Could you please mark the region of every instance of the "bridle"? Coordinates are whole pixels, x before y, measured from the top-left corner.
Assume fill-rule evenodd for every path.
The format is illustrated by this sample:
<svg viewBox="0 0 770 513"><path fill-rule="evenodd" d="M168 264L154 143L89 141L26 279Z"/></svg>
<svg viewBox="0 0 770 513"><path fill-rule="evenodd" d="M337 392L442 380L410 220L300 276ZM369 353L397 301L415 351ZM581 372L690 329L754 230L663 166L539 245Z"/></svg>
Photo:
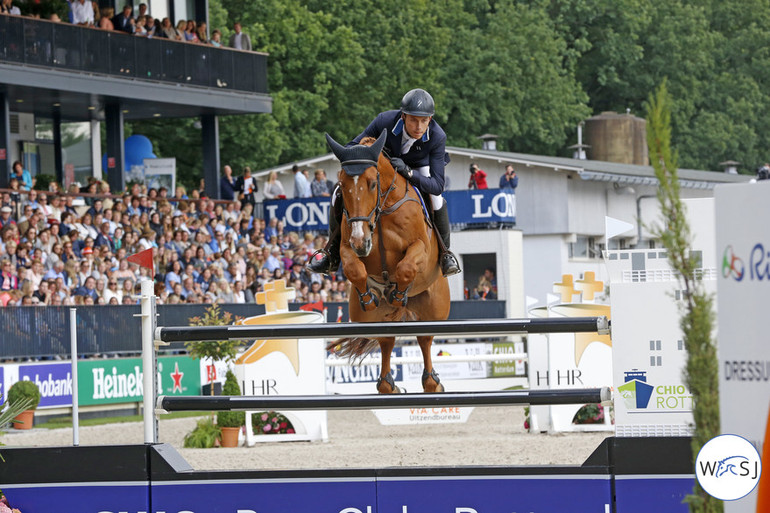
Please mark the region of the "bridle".
<svg viewBox="0 0 770 513"><path fill-rule="evenodd" d="M375 227L379 228L381 216L390 214L394 212L407 201L413 201L417 202L420 201L408 195L409 187L409 182L406 181L403 197L391 206L384 209L382 207L387 201L390 193L396 189L395 184L398 173L394 171L393 179L387 189L383 193L381 190L381 184L379 167L377 162L369 159L358 159L340 162L343 169L347 165L355 165L368 164L374 166L377 170L377 202L368 215L351 217L345 206L343 200L343 214L347 220L348 225L350 228L355 221L366 221L370 229L370 233L374 233ZM381 235L378 237L382 274L385 283L389 282L383 238Z"/></svg>
<svg viewBox="0 0 770 513"><path fill-rule="evenodd" d="M376 161L365 159L358 159L345 161L340 164L343 168L347 165L354 165L369 164L377 169L377 202L370 212L364 216L357 216L351 217L343 201L343 213L346 219L349 227L356 221L367 221L371 232L373 232L380 219L381 215L386 215L395 210L392 207L383 212L382 206L386 201L391 191L395 190L395 184L397 173L395 173L392 182L384 194L381 190L380 172Z"/></svg>

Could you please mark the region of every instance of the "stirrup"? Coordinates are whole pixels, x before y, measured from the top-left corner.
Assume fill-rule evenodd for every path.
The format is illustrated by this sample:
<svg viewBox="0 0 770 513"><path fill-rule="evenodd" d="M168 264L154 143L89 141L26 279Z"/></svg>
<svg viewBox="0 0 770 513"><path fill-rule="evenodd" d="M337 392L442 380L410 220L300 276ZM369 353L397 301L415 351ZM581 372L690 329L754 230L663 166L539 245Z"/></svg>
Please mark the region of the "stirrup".
<svg viewBox="0 0 770 513"><path fill-rule="evenodd" d="M319 274L333 274L337 272L340 262L339 258L335 259L329 250L323 248L314 252L306 264L306 268L311 272ZM316 259L318 254L322 255L320 259Z"/></svg>
<svg viewBox="0 0 770 513"><path fill-rule="evenodd" d="M454 275L460 273L461 271L459 264L455 256L451 251L447 250L446 252L441 255L441 262L442 274L446 277Z"/></svg>

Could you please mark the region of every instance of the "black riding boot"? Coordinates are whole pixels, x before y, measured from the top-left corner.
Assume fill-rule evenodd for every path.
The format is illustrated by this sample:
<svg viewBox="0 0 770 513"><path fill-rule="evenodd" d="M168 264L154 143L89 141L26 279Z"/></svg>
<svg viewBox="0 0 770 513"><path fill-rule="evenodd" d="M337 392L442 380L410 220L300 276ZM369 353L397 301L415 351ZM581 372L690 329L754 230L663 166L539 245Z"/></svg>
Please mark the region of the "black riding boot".
<svg viewBox="0 0 770 513"><path fill-rule="evenodd" d="M450 244L450 228L447 205L445 202L441 209L434 211L434 222L440 236L441 254L439 258L442 270L443 276L450 276L461 272L459 264L454 254L449 250Z"/></svg>
<svg viewBox="0 0 770 513"><path fill-rule="evenodd" d="M337 197L335 202L330 202L329 223L329 239L326 246L314 254L306 266L309 271L321 274L335 274L340 264L340 249L341 235L340 224L342 216L341 197ZM320 258L316 257L320 254Z"/></svg>

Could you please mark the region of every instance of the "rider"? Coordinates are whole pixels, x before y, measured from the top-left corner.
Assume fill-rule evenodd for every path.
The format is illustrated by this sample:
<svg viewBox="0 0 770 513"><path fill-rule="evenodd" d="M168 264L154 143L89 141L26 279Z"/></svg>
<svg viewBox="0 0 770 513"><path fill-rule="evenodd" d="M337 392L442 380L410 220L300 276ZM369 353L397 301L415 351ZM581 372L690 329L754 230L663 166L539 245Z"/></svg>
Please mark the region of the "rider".
<svg viewBox="0 0 770 513"><path fill-rule="evenodd" d="M450 229L446 202L441 195L444 188L444 169L450 158L445 150L446 134L433 118L435 110L433 97L424 89L412 89L403 96L400 110L391 110L380 113L363 132L351 141L348 146L357 144L365 137L378 137L383 129L387 129L387 139L385 145L394 169L422 192L429 195L434 210L433 219L441 237L441 248L440 263L444 276L451 276L460 272L459 264L454 254L449 250L450 240ZM320 251L321 258L313 258L307 268L317 273L335 273L340 261L339 248L341 233L338 228L342 215L341 202L334 193L329 219L330 237L327 247Z"/></svg>

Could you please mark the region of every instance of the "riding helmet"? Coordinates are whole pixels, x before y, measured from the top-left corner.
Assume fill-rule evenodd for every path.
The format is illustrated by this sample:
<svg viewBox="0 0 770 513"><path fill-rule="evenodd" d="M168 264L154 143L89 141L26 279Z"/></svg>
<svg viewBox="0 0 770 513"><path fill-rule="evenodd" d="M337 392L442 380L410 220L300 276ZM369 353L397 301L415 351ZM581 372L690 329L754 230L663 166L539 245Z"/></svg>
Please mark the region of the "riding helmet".
<svg viewBox="0 0 770 513"><path fill-rule="evenodd" d="M404 114L425 117L434 115L435 107L433 98L427 91L417 88L419 89L412 89L405 94L401 102L401 110Z"/></svg>

